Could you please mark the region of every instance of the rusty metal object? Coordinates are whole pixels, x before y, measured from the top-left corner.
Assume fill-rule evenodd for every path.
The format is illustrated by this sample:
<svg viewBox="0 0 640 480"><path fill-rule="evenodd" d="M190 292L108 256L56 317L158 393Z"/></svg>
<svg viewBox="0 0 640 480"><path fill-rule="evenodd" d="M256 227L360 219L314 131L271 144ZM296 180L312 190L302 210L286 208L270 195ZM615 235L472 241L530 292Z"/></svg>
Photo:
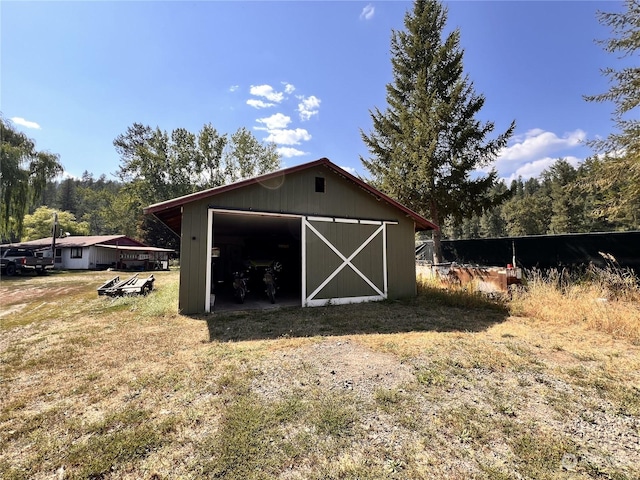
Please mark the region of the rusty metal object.
<svg viewBox="0 0 640 480"><path fill-rule="evenodd" d="M511 285L517 285L522 283L522 269L509 265L502 267L460 265L453 263L448 264L424 265L418 265L417 269L418 273L429 278L436 278L449 285L460 287L468 287L476 291L486 293L498 293L502 292L506 293Z"/></svg>

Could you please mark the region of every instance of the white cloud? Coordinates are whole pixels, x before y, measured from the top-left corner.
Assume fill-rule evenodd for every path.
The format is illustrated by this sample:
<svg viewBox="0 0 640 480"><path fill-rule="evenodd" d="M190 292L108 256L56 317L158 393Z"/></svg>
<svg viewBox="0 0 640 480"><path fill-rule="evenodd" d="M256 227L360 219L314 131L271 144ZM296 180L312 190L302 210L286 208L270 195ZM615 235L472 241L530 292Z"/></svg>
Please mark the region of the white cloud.
<svg viewBox="0 0 640 480"><path fill-rule="evenodd" d="M370 4L368 4L368 5L364 7L361 13L359 18L362 20L371 20L374 16L375 12L375 8Z"/></svg>
<svg viewBox="0 0 640 480"><path fill-rule="evenodd" d="M81 178L74 175L68 171L63 169L62 173L58 174L55 178L56 181L62 181L68 178L71 179L76 180L80 180Z"/></svg>
<svg viewBox="0 0 640 480"><path fill-rule="evenodd" d="M544 158L525 163L514 171L508 178L505 178L507 185L519 177L526 181L528 179L534 177L538 177L542 171L548 168L556 159L549 157Z"/></svg>
<svg viewBox="0 0 640 480"><path fill-rule="evenodd" d="M16 124L30 129L41 129L41 127L38 123L31 121L25 119L21 117L13 117L12 116L11 121Z"/></svg>
<svg viewBox="0 0 640 480"><path fill-rule="evenodd" d="M298 129L274 129L269 131L270 135L264 139L267 142L272 142L281 145L297 145L301 142L310 140L312 138L308 131L304 129L296 128Z"/></svg>
<svg viewBox="0 0 640 480"><path fill-rule="evenodd" d="M523 135L513 137L511 141L516 143L503 149L499 156L499 160L521 160L532 159L551 152L578 146L586 139L586 133L579 129L567 133L562 137L558 137L555 133L545 131L541 129L534 129L527 132Z"/></svg>
<svg viewBox="0 0 640 480"><path fill-rule="evenodd" d="M285 158L289 158L306 155L308 153L292 147L280 147L276 149L276 150L278 154Z"/></svg>
<svg viewBox="0 0 640 480"><path fill-rule="evenodd" d="M546 157L527 162L517 168L512 174L507 177L503 178L507 185L519 177L526 181L527 180L534 177L539 177L543 171L547 169L557 161L559 157ZM562 156L563 159L573 166L576 167L584 160L574 156Z"/></svg>
<svg viewBox="0 0 640 480"><path fill-rule="evenodd" d="M298 110L300 117L302 121L309 120L313 116L317 114L320 106L321 100L316 97L312 95L308 97L298 97L301 101L298 105Z"/></svg>
<svg viewBox="0 0 640 480"><path fill-rule="evenodd" d="M250 99L245 102L249 105L257 109L263 108L267 108L275 106L275 104L273 103L264 102L264 101L256 99Z"/></svg>
<svg viewBox="0 0 640 480"><path fill-rule="evenodd" d="M253 86L253 84L250 88L250 94L256 96L265 98L271 102L280 103L284 98L284 93L275 91L271 85L265 85Z"/></svg>
<svg viewBox="0 0 640 480"><path fill-rule="evenodd" d="M277 113L269 117L261 118L256 120L257 122L265 125L265 127L257 127L257 129L270 131L278 129L283 129L287 127L291 121L291 118L281 113Z"/></svg>
<svg viewBox="0 0 640 480"><path fill-rule="evenodd" d="M250 94L254 97L249 99L246 103L255 108L277 107L285 112L294 106L288 101L297 99L297 113L302 121L307 120L318 113L321 100L314 96L292 96L296 89L294 85L284 81L280 83L282 91L277 91L270 85L251 85ZM266 136L263 140L277 145L277 151L284 158L306 155L309 153L290 146L311 140L312 136L307 130L300 128L290 128L292 121L291 116L280 112L269 116L257 118L254 130L266 132Z"/></svg>
<svg viewBox="0 0 640 480"><path fill-rule="evenodd" d="M582 146L587 134L579 129L566 133L561 138L552 132L539 129L532 129L523 134L512 137L510 145L506 147L498 154L495 166L502 176L509 178L520 175L524 178L529 178L539 173L557 158L567 158L566 151ZM549 160L554 152L560 153L550 163ZM489 169L483 169L486 173Z"/></svg>
<svg viewBox="0 0 640 480"><path fill-rule="evenodd" d="M229 89L230 92L234 92L238 90L239 89L239 85L232 85Z"/></svg>

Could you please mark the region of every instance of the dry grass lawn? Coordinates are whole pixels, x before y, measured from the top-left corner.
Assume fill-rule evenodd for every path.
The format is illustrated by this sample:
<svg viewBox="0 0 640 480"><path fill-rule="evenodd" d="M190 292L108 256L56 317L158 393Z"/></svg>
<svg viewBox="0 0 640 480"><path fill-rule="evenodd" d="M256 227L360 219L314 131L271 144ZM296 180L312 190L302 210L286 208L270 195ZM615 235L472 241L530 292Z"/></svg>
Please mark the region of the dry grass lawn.
<svg viewBox="0 0 640 480"><path fill-rule="evenodd" d="M640 338L635 336L640 318L637 300L591 298L591 310L611 324L617 315L625 316L624 328L603 328L596 322L571 318L558 299L557 314L537 312L524 296L503 305L468 294L425 289L418 298L405 301L306 309L294 308L188 317L177 314L178 273L156 272L155 289L146 297L109 298L96 295L96 288L114 274L107 272L54 273L44 277L3 278L0 284L0 479L201 479L417 479L440 478L489 479L640 479Z"/></svg>

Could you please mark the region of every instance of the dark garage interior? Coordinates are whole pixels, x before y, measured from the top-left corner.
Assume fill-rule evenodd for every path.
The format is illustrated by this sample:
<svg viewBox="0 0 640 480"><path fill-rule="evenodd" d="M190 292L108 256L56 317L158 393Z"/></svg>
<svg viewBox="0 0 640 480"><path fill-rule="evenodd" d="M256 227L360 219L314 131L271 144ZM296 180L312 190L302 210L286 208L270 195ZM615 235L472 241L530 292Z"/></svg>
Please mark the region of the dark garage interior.
<svg viewBox="0 0 640 480"><path fill-rule="evenodd" d="M276 274L276 305L288 304L301 305L301 277L302 273L301 244L301 221L299 217L243 212L225 212L213 211L213 244L211 274L211 293L215 296L214 311L237 309L263 308L272 304L265 291L264 274L266 268L276 262L281 263L281 269ZM247 283L247 293L243 302L235 297L233 284L234 272L244 272Z"/></svg>

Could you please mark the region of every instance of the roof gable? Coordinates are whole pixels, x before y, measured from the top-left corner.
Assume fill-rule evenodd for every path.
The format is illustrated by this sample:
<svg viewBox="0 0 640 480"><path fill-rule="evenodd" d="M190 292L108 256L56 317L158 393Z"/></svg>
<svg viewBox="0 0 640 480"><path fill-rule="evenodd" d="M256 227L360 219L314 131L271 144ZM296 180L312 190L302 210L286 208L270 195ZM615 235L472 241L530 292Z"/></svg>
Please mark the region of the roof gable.
<svg viewBox="0 0 640 480"><path fill-rule="evenodd" d="M209 198L252 185L264 183L274 179L319 166L323 166L328 168L350 182L358 186L377 199L382 201L399 210L405 215L413 220L416 226L416 230L425 230L438 229L436 225L368 184L337 166L325 158L274 172L269 173L223 186L205 190L181 197L151 205L144 209L144 214L153 214L175 232L179 232L181 227L182 206Z"/></svg>

